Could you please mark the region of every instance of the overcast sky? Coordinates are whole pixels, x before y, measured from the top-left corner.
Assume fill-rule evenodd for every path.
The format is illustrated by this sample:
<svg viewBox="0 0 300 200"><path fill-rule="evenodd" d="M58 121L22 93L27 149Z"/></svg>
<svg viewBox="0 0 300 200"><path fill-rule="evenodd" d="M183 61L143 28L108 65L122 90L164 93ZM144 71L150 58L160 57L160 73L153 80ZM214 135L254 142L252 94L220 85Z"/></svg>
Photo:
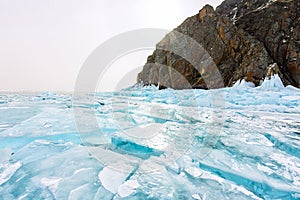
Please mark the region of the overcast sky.
<svg viewBox="0 0 300 200"><path fill-rule="evenodd" d="M180 24L184 19L197 13L205 4L209 4L215 7L220 4L221 0L104 0L0 0L0 91L73 91L75 80L82 65L90 53L103 42L110 38L123 32L141 28L161 28L171 30ZM122 67L122 69L135 70L129 67L135 65L142 66L146 61L146 57L152 51L141 51L118 60L112 65L116 69ZM109 73L103 79L104 90L109 90L112 88L111 83L117 83L119 78L127 74L126 70L118 77L114 77L113 73ZM132 76L130 81L134 82L136 78Z"/></svg>

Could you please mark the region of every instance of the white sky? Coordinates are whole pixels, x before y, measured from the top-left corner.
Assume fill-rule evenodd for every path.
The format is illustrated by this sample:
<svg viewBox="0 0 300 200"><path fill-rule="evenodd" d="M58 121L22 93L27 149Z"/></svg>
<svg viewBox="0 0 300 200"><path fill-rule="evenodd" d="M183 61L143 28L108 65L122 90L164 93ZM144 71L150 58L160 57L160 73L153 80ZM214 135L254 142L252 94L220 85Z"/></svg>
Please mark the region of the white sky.
<svg viewBox="0 0 300 200"><path fill-rule="evenodd" d="M222 0L103 0L0 0L0 91L73 91L75 81L82 64L91 52L102 43L113 36L123 32L141 28L161 28L170 30L178 26L184 19L197 13L206 3L215 7L220 4ZM104 76L101 90L109 90L118 86L118 81L129 72L131 73L129 84L134 83L137 70L135 67L143 65L151 51L141 51L118 60L111 66L115 69L126 69L115 78L114 73L109 73Z"/></svg>

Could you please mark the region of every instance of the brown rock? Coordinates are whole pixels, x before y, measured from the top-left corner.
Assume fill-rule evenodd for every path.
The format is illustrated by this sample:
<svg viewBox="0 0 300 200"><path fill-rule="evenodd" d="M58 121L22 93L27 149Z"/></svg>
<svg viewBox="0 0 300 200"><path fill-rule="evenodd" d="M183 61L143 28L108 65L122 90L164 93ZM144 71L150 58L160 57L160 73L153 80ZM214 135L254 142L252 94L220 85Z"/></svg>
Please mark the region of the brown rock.
<svg viewBox="0 0 300 200"><path fill-rule="evenodd" d="M300 61L300 46L297 42L300 38L300 0L280 0L275 1L263 0L257 0L249 1L249 6L245 8L243 1L233 0L226 0L217 9L218 14L225 15L232 19L236 12L236 19L232 20L236 25L239 28L244 30L262 42L271 57L279 66L284 84L291 84L297 87L300 87L299 67Z"/></svg>
<svg viewBox="0 0 300 200"><path fill-rule="evenodd" d="M208 17L209 18L213 17L214 15L214 10L212 6L208 5L207 5L201 10L200 11L198 15L199 19L199 21L204 21L204 19Z"/></svg>
<svg viewBox="0 0 300 200"><path fill-rule="evenodd" d="M279 72L279 68L277 64L278 63L274 63L270 65L269 65L268 69L268 73L267 73L266 77L270 79L270 78L276 74L280 73Z"/></svg>
<svg viewBox="0 0 300 200"><path fill-rule="evenodd" d="M139 75L137 81L146 84L155 84L176 89L193 88L208 88L212 85L220 87L233 85L236 81L243 78L258 85L265 77L268 71L269 64L274 63L279 64L278 71L285 85L290 84L300 87L300 1L297 0L272 2L268 0L226 0L215 11L211 6L207 5L195 15L187 19L172 32L179 32L191 38L199 44L205 49L212 59L208 58L204 52L192 52L189 56L189 61L184 59L182 55L178 55L166 49L157 48L152 55L148 57L147 63ZM172 45L170 38L166 37L158 44L167 47ZM177 41L181 49L190 48L190 44L181 41ZM203 61L193 66L190 61L200 59ZM220 81L217 73L221 74L223 84L219 84ZM213 67L217 65L218 73Z"/></svg>

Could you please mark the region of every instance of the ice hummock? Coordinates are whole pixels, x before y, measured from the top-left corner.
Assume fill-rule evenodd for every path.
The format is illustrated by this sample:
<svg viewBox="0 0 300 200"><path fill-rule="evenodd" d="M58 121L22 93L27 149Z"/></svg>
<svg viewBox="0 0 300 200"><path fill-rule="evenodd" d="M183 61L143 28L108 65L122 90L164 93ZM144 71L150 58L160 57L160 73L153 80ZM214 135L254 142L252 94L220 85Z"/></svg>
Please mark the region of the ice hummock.
<svg viewBox="0 0 300 200"><path fill-rule="evenodd" d="M283 89L284 87L284 86L279 76L277 75L279 74L276 74L272 76L269 79L267 76L259 88L262 90L273 90L277 91Z"/></svg>
<svg viewBox="0 0 300 200"><path fill-rule="evenodd" d="M71 106L72 96L52 93L34 94L1 94L0 114L0 199L179 199L300 199L300 90L291 86L283 87L279 77L275 76L270 79L266 79L260 87L253 87L251 83L239 82L233 87L211 91L203 90L159 90L155 87L149 86L144 88L137 86L117 92L97 93L93 102L87 102L89 96ZM83 113L92 110L99 126L97 130L80 134L77 130L72 109L79 109ZM212 96L225 93L224 108L215 106Z"/></svg>
<svg viewBox="0 0 300 200"><path fill-rule="evenodd" d="M259 89L267 91L276 91L280 90L284 88L284 86L278 74L276 74L270 77L266 77L259 87L256 88ZM255 87L254 83L250 82L247 82L247 81L243 79L244 80L238 80L233 86L233 88L240 89L255 88Z"/></svg>
<svg viewBox="0 0 300 200"><path fill-rule="evenodd" d="M247 82L247 81L243 79L244 80L238 80L233 86L233 88L242 89L253 88L255 87L254 83L250 82Z"/></svg>

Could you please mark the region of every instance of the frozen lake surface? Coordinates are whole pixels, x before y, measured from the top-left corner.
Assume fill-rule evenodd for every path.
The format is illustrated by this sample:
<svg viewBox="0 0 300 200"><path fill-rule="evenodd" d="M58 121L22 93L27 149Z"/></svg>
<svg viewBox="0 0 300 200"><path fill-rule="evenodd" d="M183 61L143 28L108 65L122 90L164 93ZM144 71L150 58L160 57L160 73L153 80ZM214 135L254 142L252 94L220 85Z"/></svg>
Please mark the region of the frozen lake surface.
<svg viewBox="0 0 300 200"><path fill-rule="evenodd" d="M0 199L147 199L300 199L300 90L289 86L284 88L276 77L257 88L251 88L251 84L243 82L233 87L211 91L201 90L158 90L154 87L134 87L119 92L101 93L72 97L71 95L47 93L37 94L20 94L4 93L0 94Z"/></svg>

